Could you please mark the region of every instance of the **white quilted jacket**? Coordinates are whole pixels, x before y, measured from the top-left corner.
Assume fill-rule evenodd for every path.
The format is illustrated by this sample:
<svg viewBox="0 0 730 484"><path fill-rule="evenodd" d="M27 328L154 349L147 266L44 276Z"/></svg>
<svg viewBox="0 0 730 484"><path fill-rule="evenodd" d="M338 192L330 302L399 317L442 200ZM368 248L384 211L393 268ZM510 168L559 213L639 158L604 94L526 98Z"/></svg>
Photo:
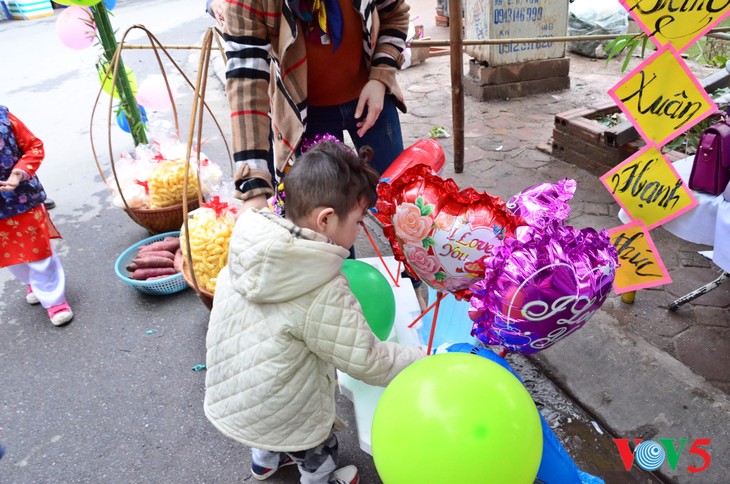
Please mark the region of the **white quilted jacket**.
<svg viewBox="0 0 730 484"><path fill-rule="evenodd" d="M205 415L225 435L252 447L277 451L298 451L313 448L325 440L331 432L335 417L336 368L369 384L385 386L406 366L424 356L421 349L381 341L371 332L340 268L349 252L314 232L300 228L268 211L249 210L239 217L231 238L229 264L219 275L207 336Z"/></svg>

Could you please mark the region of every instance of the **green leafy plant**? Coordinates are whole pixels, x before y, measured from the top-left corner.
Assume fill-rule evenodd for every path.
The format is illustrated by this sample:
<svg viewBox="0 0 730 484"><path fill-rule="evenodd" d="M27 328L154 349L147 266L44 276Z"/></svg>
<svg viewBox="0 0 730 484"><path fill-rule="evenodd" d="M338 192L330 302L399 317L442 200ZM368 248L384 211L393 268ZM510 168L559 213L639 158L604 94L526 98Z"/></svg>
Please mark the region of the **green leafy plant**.
<svg viewBox="0 0 730 484"><path fill-rule="evenodd" d="M664 146L662 152L673 151L683 152L688 155L692 155L696 153L703 131L710 126L718 122L722 119L723 115L718 113L707 117L679 136L675 138ZM710 94L713 99L717 99L730 92L730 88L721 88ZM727 105L717 105L722 109L726 109Z"/></svg>
<svg viewBox="0 0 730 484"><path fill-rule="evenodd" d="M640 33L638 34L630 34L622 35L617 37L606 45L607 56L606 63L607 64L615 57L620 54L624 53L625 57L621 67L622 74L627 68L633 54L636 49L641 45L641 57L643 58L645 54L649 36L644 33Z"/></svg>

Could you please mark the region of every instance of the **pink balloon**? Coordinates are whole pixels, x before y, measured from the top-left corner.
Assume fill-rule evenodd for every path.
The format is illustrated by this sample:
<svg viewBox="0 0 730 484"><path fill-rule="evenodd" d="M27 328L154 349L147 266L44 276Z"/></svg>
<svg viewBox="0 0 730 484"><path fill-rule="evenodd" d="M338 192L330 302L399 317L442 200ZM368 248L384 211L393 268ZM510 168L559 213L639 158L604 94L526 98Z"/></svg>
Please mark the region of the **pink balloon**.
<svg viewBox="0 0 730 484"><path fill-rule="evenodd" d="M391 183L378 184L377 218L383 223L383 232L390 242L396 259L405 263L411 273L438 291L452 292L458 299L470 297L469 286L484 278L484 263L505 238L513 236L516 228L523 224L522 219L513 215L500 198L469 188L460 191L454 179L444 179L434 174L432 165L416 164L395 177Z"/></svg>
<svg viewBox="0 0 730 484"><path fill-rule="evenodd" d="M157 111L164 111L171 108L170 94L168 92L164 77L160 76L151 77L146 79L139 85L136 96L138 103L143 105L152 110Z"/></svg>
<svg viewBox="0 0 730 484"><path fill-rule="evenodd" d="M492 257L487 260L484 278L471 287L472 294L469 315L473 322L472 334L487 345L499 345L510 351L528 354L537 352L548 347L582 327L593 314L602 306L610 292L618 262L617 253L606 230L597 231L591 228L579 230L555 220L542 229L528 228L515 238L506 240L505 244L496 248Z"/></svg>
<svg viewBox="0 0 730 484"><path fill-rule="evenodd" d="M56 24L56 31L59 38L63 44L70 48L78 50L84 49L90 46L94 41L96 37L96 29L91 12L88 8L77 6L72 6L65 9L59 14Z"/></svg>

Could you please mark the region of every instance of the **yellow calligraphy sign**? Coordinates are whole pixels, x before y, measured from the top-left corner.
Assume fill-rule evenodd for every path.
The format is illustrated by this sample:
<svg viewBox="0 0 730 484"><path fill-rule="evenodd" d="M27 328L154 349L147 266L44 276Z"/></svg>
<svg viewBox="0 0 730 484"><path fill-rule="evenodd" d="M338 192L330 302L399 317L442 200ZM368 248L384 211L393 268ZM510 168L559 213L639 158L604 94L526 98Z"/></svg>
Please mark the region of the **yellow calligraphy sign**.
<svg viewBox="0 0 730 484"><path fill-rule="evenodd" d="M647 143L654 143L661 146L698 123L703 119L717 111L717 107L674 49L669 46L658 51L643 62L611 89L608 93L627 116Z"/></svg>
<svg viewBox="0 0 730 484"><path fill-rule="evenodd" d="M691 191L670 163L655 146L648 146L618 165L600 178L602 182L632 220L641 221L650 229L662 224L682 214L696 206L697 202Z"/></svg>
<svg viewBox="0 0 730 484"><path fill-rule="evenodd" d="M682 52L708 31L714 27L730 14L730 0L620 0L620 2L646 34L650 36L658 46L671 44L678 52Z"/></svg>
<svg viewBox="0 0 730 484"><path fill-rule="evenodd" d="M614 281L614 290L616 294L664 285L673 282L645 226L637 221L609 230L611 241L618 253L619 266L616 270Z"/></svg>

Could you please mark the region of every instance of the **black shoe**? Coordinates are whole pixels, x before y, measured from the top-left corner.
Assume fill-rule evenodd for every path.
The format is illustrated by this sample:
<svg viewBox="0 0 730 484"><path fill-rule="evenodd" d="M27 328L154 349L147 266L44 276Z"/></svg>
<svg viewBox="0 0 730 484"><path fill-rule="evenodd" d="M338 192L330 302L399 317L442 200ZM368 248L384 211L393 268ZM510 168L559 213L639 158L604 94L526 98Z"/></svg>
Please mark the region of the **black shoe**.
<svg viewBox="0 0 730 484"><path fill-rule="evenodd" d="M48 198L47 197L44 201L45 208L48 210L55 208L56 204L52 199Z"/></svg>

